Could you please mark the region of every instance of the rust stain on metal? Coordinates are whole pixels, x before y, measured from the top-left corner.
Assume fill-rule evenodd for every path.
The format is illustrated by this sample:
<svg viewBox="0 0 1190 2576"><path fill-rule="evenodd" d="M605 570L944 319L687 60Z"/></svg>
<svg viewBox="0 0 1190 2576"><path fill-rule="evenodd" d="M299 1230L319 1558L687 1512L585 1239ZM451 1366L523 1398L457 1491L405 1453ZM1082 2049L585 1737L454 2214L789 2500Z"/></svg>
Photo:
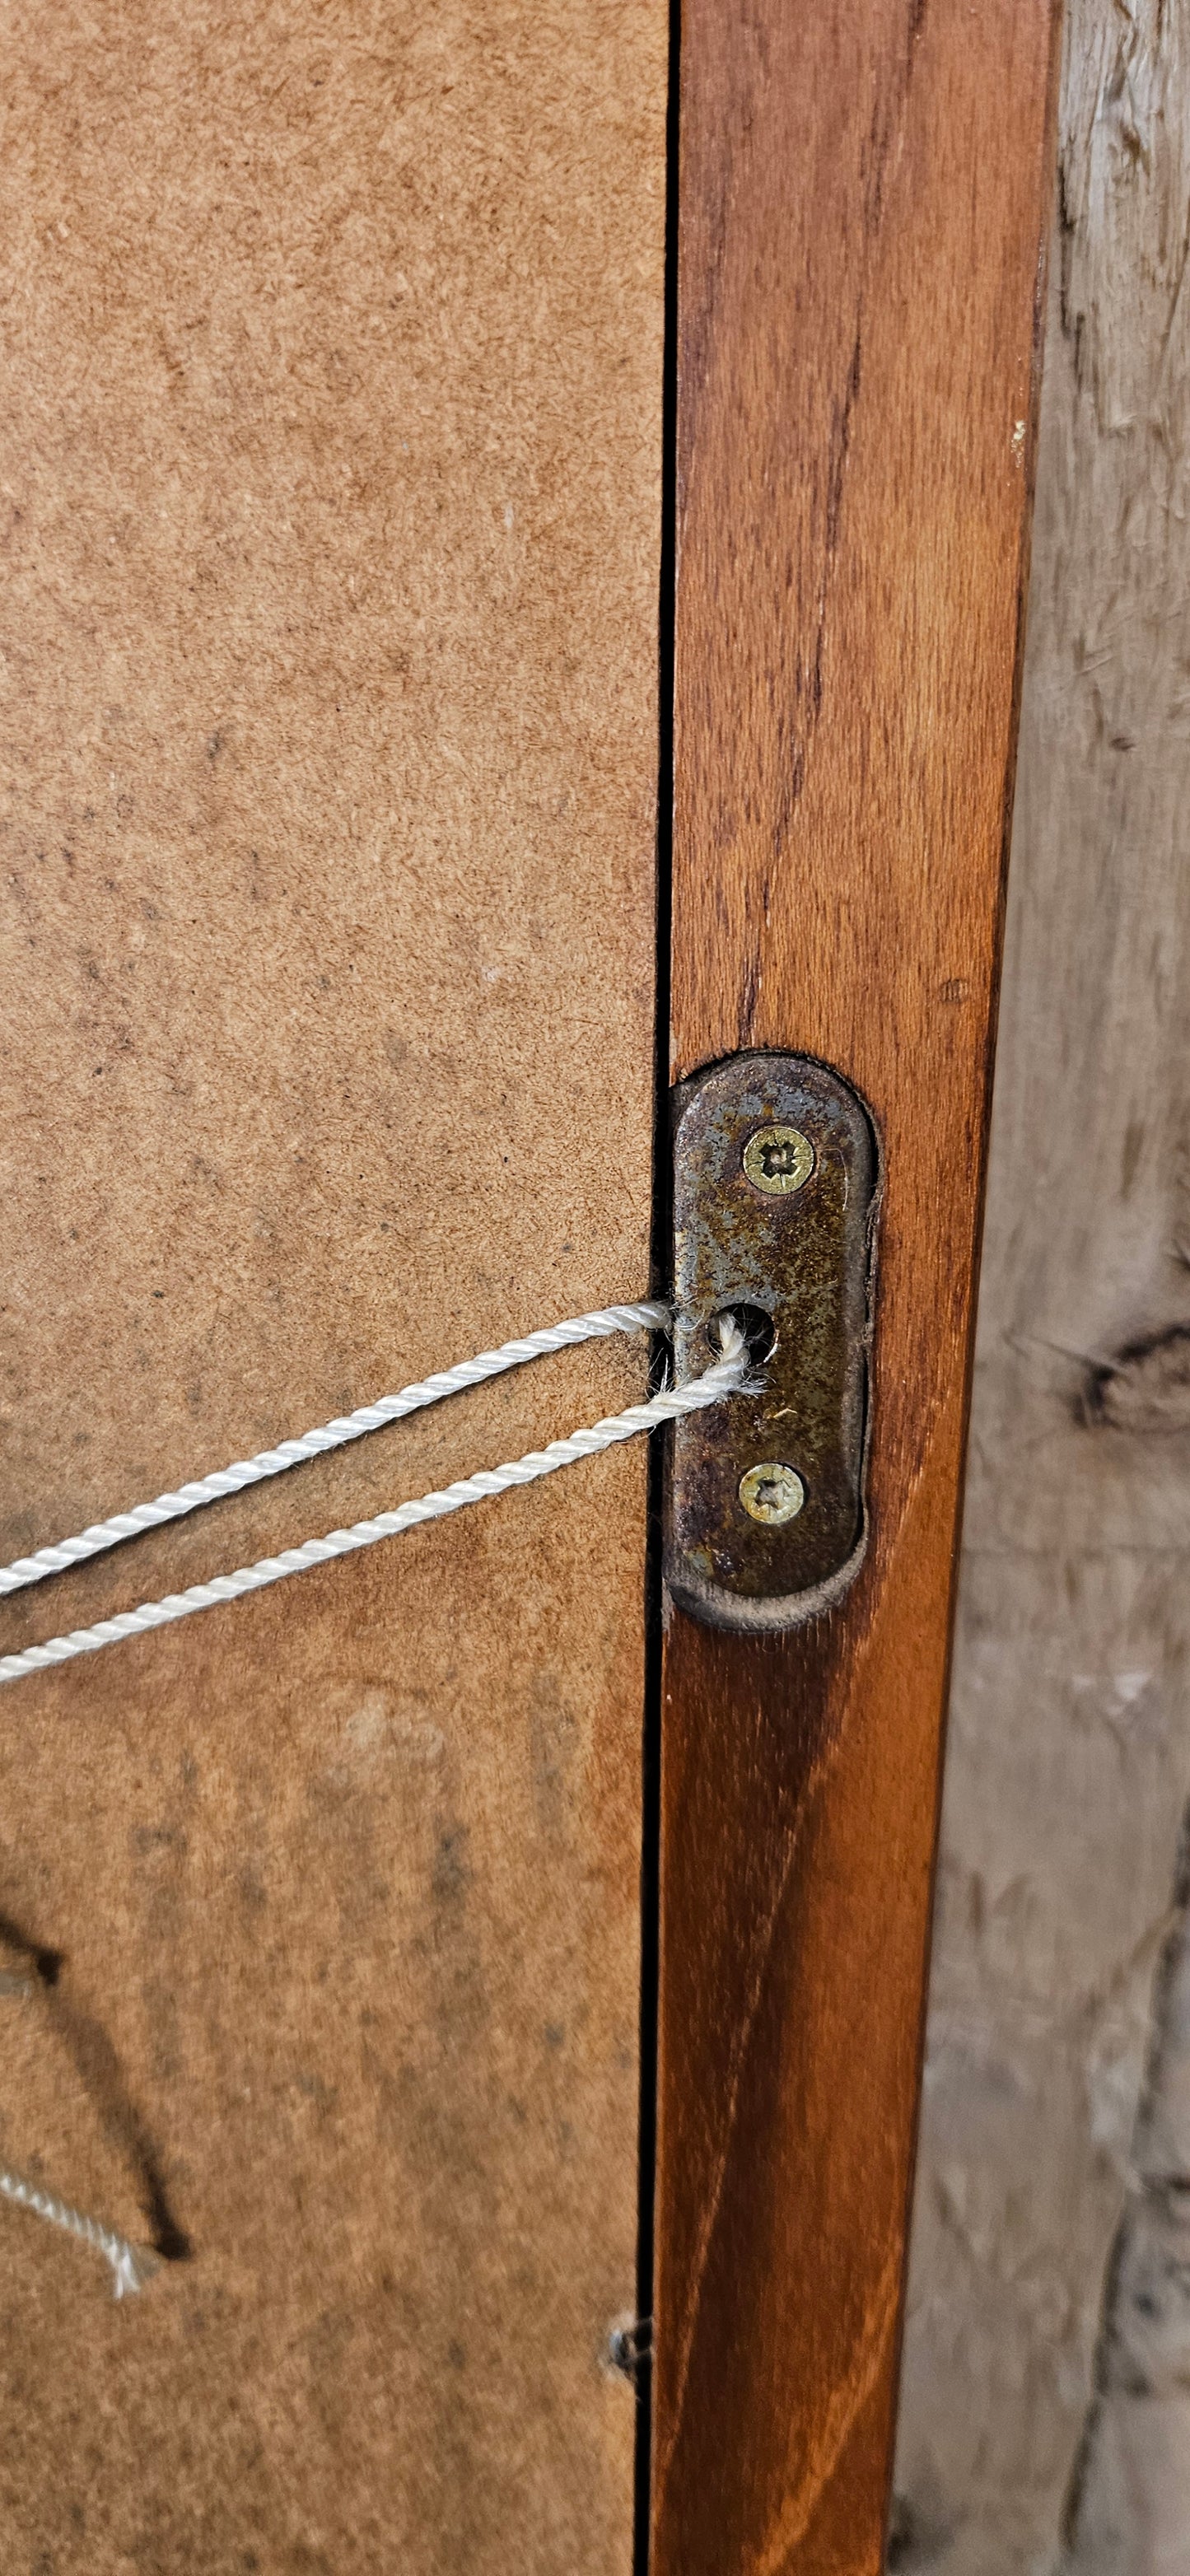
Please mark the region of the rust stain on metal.
<svg viewBox="0 0 1190 2576"><path fill-rule="evenodd" d="M752 1310L757 1332L776 1334L770 1356L755 1370L755 1391L674 1426L667 1492L666 1579L673 1597L694 1615L724 1626L766 1630L797 1624L829 1607L852 1580L862 1560L865 1535L863 1487L869 1395L869 1341L878 1161L873 1125L858 1095L838 1074L808 1058L749 1052L695 1077L675 1094L674 1205L677 1382L701 1373L712 1354L714 1318L726 1308ZM764 1521L745 1510L740 1488L757 1463L783 1461L801 1481L805 1497L796 1514ZM794 1188L755 1185L756 1139L766 1131L805 1139L814 1161L801 1154Z"/></svg>

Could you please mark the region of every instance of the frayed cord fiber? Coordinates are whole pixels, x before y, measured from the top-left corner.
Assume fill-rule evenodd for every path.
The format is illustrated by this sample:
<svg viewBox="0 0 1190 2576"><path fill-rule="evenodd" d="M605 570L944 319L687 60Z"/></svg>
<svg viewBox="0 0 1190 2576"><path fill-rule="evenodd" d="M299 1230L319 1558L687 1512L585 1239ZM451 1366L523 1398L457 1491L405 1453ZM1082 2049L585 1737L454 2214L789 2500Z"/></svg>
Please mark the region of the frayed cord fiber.
<svg viewBox="0 0 1190 2576"><path fill-rule="evenodd" d="M652 1398L522 1457L402 1504L395 1509L186 1590L0 1659L0 1682L12 1682L85 1653L148 1632L447 1515L476 1502L501 1495L661 1425L719 1403L746 1389L749 1361L744 1335L732 1317L718 1319L723 1356L699 1378L680 1388L667 1388Z"/></svg>

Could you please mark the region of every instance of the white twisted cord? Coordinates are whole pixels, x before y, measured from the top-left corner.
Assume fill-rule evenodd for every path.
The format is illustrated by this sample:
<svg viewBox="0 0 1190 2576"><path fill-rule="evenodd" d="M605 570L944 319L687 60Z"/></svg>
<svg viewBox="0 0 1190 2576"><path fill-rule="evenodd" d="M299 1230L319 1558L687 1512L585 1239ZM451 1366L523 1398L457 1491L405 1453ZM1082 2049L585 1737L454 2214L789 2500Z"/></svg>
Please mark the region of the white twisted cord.
<svg viewBox="0 0 1190 2576"><path fill-rule="evenodd" d="M112 2269L114 2294L117 2299L140 2290L158 2267L158 2259L149 2248L135 2248L127 2239L48 2192L41 2190L13 2171L0 2166L0 2195L30 2210L50 2224L94 2247L103 2254Z"/></svg>
<svg viewBox="0 0 1190 2576"><path fill-rule="evenodd" d="M721 1402L743 1386L749 1364L744 1336L732 1318L719 1318L723 1356L699 1378L679 1389L673 1388L517 1460L453 1483L376 1517L330 1533L205 1583L0 1659L0 1682L8 1682L120 1640L155 1629L451 1513L478 1501L526 1484L665 1422Z"/></svg>
<svg viewBox="0 0 1190 2576"><path fill-rule="evenodd" d="M669 1327L672 1311L664 1302L646 1301L592 1311L483 1353L261 1453L162 1495L0 1568L0 1594L6 1594L50 1576L134 1536L285 1471L509 1369L592 1338Z"/></svg>

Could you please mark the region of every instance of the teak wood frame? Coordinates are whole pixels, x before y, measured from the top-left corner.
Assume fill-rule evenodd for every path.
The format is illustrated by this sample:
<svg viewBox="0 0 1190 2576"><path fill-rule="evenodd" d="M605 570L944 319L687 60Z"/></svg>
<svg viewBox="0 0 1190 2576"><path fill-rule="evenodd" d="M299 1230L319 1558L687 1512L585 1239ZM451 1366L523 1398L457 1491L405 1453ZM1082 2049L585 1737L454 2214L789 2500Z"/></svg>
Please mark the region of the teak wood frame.
<svg viewBox="0 0 1190 2576"><path fill-rule="evenodd" d="M837 1068L871 1104L884 1154L866 1563L847 1600L806 1629L772 1640L724 1634L672 1613L663 1660L652 2515L652 2576L858 2576L883 2562L951 1611L1021 649L1056 56L1055 0L686 0L680 23L672 1001L674 1080L743 1047L794 1048Z"/></svg>

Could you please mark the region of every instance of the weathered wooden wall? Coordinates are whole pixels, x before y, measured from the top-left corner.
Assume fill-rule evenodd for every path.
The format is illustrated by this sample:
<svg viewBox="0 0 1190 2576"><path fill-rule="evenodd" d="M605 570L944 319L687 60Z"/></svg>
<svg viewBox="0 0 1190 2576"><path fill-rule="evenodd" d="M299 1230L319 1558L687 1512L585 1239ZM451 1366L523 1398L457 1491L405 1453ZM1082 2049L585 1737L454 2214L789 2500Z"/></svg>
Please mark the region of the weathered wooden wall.
<svg viewBox="0 0 1190 2576"><path fill-rule="evenodd" d="M6 17L2 234L5 1481L5 1557L535 1323L643 1290L649 1247L666 11L652 0L524 8L515 0L24 1ZM0 1730L0 2155L175 2255L143 2299L115 2307L102 2263L20 2212L0 2208L0 2563L8 2575L181 2576L626 2572L631 2557L634 2395L605 2362L608 2324L634 2302L645 1459L637 1452L3 1693ZM328 1460L5 1608L5 1642L40 1637L371 1511L631 1400L644 1354L628 1344L562 1360Z"/></svg>
<svg viewBox="0 0 1190 2576"><path fill-rule="evenodd" d="M1190 1320L1190 464L1190 19L1161 0L1069 0L1025 685L961 1594L900 2434L894 2564L954 2576L1034 2576L1068 2551L1081 2576L1151 2576L1187 2565L1190 2480L1183 2202L1190 2173L1185 1966L1155 1976L1174 1908L1180 1822L1190 1783L1190 1342L1177 1336ZM1147 2057L1151 2099L1137 2125Z"/></svg>

